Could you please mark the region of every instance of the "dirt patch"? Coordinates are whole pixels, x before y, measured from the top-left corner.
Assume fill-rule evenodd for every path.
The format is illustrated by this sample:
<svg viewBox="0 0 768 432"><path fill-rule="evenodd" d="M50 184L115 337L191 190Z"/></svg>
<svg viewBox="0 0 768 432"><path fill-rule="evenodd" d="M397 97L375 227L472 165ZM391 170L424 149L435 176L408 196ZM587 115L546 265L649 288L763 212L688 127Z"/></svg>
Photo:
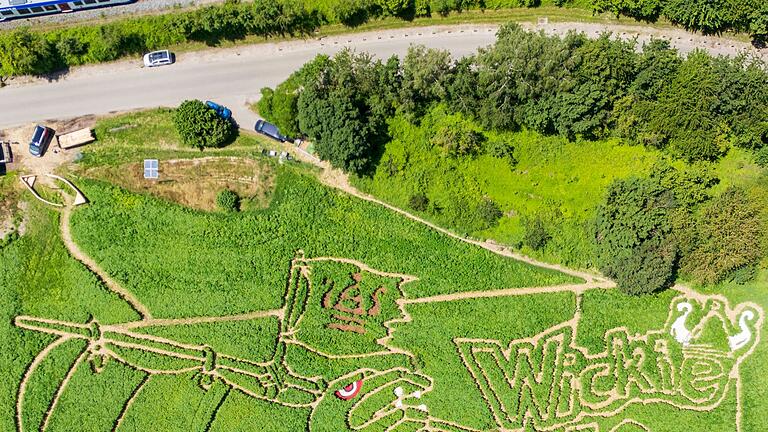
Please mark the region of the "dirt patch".
<svg viewBox="0 0 768 432"><path fill-rule="evenodd" d="M16 232L23 234L25 227L25 219L27 203L20 199L23 192L23 188L18 181L16 175L10 174L0 176L0 245L10 233Z"/></svg>
<svg viewBox="0 0 768 432"><path fill-rule="evenodd" d="M100 167L87 170L85 176L101 179L122 187L133 192L148 193L195 209L211 211L216 209L216 195L225 188L236 192L242 199L241 207L245 209L266 208L270 202L275 182L275 172L271 165L257 160L231 157L209 157L200 159L159 161L159 180L148 180L143 178L143 161L123 165L116 167Z"/></svg>
<svg viewBox="0 0 768 432"><path fill-rule="evenodd" d="M53 173L58 167L74 160L75 156L79 153L78 148L67 151L61 150L58 145L56 138L52 139L45 154L41 157L34 157L29 154L28 146L36 125L31 123L20 127L3 130L0 134L0 139L11 142L11 150L14 162L6 166L8 171L18 171L24 174L37 175L37 180L54 187L54 182L43 174ZM55 130L57 135L71 132L79 129L95 126L96 116L85 116L65 120L44 122L44 125L50 127Z"/></svg>

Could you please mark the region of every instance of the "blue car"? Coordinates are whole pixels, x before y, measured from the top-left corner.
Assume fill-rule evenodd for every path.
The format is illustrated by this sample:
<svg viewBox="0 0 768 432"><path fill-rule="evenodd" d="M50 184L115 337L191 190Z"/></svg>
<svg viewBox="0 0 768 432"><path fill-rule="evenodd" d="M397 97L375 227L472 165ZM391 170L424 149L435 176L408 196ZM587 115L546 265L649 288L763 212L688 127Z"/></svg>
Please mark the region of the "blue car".
<svg viewBox="0 0 768 432"><path fill-rule="evenodd" d="M222 118L226 120L230 120L232 115L231 110L225 107L211 101L205 101L205 105L212 109Z"/></svg>
<svg viewBox="0 0 768 432"><path fill-rule="evenodd" d="M37 125L34 131L29 147L30 154L36 157L41 157L45 152L49 144L55 135L55 131L45 126Z"/></svg>
<svg viewBox="0 0 768 432"><path fill-rule="evenodd" d="M260 133L270 137L276 140L283 142L287 141L287 137L281 134L278 128L274 124L267 122L263 120L258 120L255 125L255 130Z"/></svg>

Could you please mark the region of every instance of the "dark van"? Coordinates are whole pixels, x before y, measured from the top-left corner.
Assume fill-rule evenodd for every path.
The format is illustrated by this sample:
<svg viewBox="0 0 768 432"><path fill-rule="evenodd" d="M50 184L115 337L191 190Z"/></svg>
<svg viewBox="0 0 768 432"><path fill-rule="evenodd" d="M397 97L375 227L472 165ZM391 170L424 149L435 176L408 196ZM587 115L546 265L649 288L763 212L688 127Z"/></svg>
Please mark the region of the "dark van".
<svg viewBox="0 0 768 432"><path fill-rule="evenodd" d="M260 133L282 142L286 142L287 138L279 132L279 130L275 125L270 123L263 120L258 120L255 125L255 130Z"/></svg>
<svg viewBox="0 0 768 432"><path fill-rule="evenodd" d="M30 154L37 157L42 157L55 134L55 131L45 126L37 125L34 131L29 147Z"/></svg>

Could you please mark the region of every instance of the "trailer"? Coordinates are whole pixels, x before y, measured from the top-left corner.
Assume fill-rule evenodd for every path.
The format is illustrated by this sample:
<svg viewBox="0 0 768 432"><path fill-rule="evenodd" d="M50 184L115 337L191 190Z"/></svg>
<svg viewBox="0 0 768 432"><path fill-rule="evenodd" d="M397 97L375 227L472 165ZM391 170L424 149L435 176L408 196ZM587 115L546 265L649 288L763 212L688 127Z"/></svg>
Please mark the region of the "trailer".
<svg viewBox="0 0 768 432"><path fill-rule="evenodd" d="M57 136L58 143L60 148L66 150L93 142L96 139L91 128L85 128L73 132Z"/></svg>
<svg viewBox="0 0 768 432"><path fill-rule="evenodd" d="M9 164L13 162L13 156L10 145L10 142L0 141L0 163L7 163Z"/></svg>

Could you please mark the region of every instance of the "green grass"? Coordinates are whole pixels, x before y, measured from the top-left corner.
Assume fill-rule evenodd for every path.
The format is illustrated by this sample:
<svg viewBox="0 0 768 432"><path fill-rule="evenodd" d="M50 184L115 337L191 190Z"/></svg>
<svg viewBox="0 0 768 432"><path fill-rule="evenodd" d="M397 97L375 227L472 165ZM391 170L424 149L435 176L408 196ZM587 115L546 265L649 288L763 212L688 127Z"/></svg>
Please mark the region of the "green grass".
<svg viewBox="0 0 768 432"><path fill-rule="evenodd" d="M488 133L489 140L497 139L513 144L516 164L511 166L508 160L485 154L472 158L451 158L429 143L430 134L428 126L417 128L398 117L391 122L392 141L388 143L374 176L354 179L355 184L365 191L403 208L407 208L412 194L425 193L433 207L422 215L442 225L477 237L488 238L507 244L520 245L524 237L526 221L541 216L552 238L544 249L538 252L524 247L523 252L551 261L579 267L590 267L592 255L588 224L607 187L614 179L647 174L654 162L660 158L660 153L640 146L626 146L617 139L570 142L560 137L550 137L529 131L502 134ZM492 228L478 227L477 221L467 218L473 204L484 198L491 198L506 215ZM390 159L396 168L394 176L390 171Z"/></svg>
<svg viewBox="0 0 768 432"><path fill-rule="evenodd" d="M422 225L394 215L384 208L354 199L323 187L310 178L286 168L279 172L273 200L268 209L229 215L196 212L146 196L136 195L98 182L83 180L79 185L92 204L72 214L72 234L79 245L122 284L133 292L159 317L180 317L206 315L224 315L281 307L287 267L296 250L303 249L307 256L338 256L357 259L377 268L413 274L421 279L408 287L407 295L416 296L470 290L564 283L574 279L553 272L536 269L511 260L501 259L492 254L437 234ZM178 298L199 298L198 302L179 302ZM401 263L400 256L414 257L407 263ZM339 238L355 239L348 243L337 242ZM446 272L454 276L449 280L444 279Z"/></svg>
<svg viewBox="0 0 768 432"><path fill-rule="evenodd" d="M132 320L139 318L123 301L107 290L90 271L69 256L58 234L58 214L32 199L29 203L29 216L26 233L19 239L0 249L0 336L2 347L0 351L0 362L5 378L0 387L0 430L14 430L15 400L22 374L37 353L53 340L49 337L24 331L12 325L13 317L20 315L42 316L85 323L91 316L105 323ZM31 385L31 403L41 409L46 409L50 399L39 400L55 385L55 372L37 374L44 382ZM57 370L66 365L71 365L79 351L71 345L60 347L47 364Z"/></svg>
<svg viewBox="0 0 768 432"><path fill-rule="evenodd" d="M307 258L326 256L356 259L377 270L415 275L419 280L400 285L407 299L470 291L574 283L574 278L506 259L445 236L383 208L322 186L303 166L292 164L277 167L277 184L268 208L228 214L198 212L148 195L132 193L100 180L72 177L91 202L73 212L72 229L77 244L119 282L145 303L156 318L206 317L279 308L284 304L291 260L301 248ZM327 358L295 344L277 344L278 322L274 317L220 323L153 325L135 330L192 345L209 345L215 352L261 362L283 353L293 373L331 381L364 367L380 370L396 367L429 376L435 388L422 397L432 416L486 430L497 428L487 402L462 360L456 338L493 340L505 349L511 341L528 339L574 317L577 296L571 292L405 304L409 322L392 323L402 313L393 303L399 295L392 279L362 271L357 289L362 297L379 287L380 312L366 316L365 337L328 330L326 296L343 306L351 303L340 293L356 270L354 264L310 261L306 308L294 336L317 349L345 355L378 350L384 324L394 328L392 347L412 353L412 358L400 353L362 357ZM58 234L58 213L31 201L28 233L0 249L0 336L3 343L0 360L6 378L0 386L0 430L14 430L15 397L24 367L53 339L12 326L13 317L22 314L81 322L94 318L105 324L137 321L136 314L67 253ZM571 143L523 132L507 136L515 142L518 162L513 171L484 156L455 167L465 179L473 179L484 193L518 214L534 214L555 203L566 217L582 222L612 176L624 176L648 168L658 155L638 147L624 147L613 141ZM344 430L348 404L332 394L347 381L329 387L313 415L313 427L307 428L310 408L290 408L255 399L216 381L206 390L200 386L200 374L149 376L117 431L176 430L248 431ZM148 375L110 360L100 374L93 373L88 362L79 365L50 420L49 430L112 430L122 408ZM584 293L575 342L592 354L606 351L606 332L617 327L625 327L630 337L663 328L675 291L630 298L614 290L596 289ZM199 155L178 147L162 110L110 119L97 127L100 141L85 149L80 168L133 162L135 157L164 148L166 158ZM655 431L732 431L736 404L735 387L731 384L721 405L710 411L681 410L664 403L634 404L609 417L589 416L581 423L593 422L608 431L630 418ZM84 347L82 342L69 342L56 349L30 381L28 430L37 429L57 387ZM763 333L761 342L742 366L743 431L761 430L767 411L763 405L768 347ZM698 288L706 294L725 294L732 304L751 301L768 310L768 271L762 270L755 282ZM723 183L748 185L758 194L764 177L742 153L734 152L721 163ZM248 156L252 145L235 143L228 151ZM548 368L542 353L533 352L534 366ZM106 132L120 124L136 124L135 128ZM374 397L386 404L392 391ZM435 155L425 153L420 156L435 163ZM530 397L542 397L542 385ZM435 194L452 192L445 185ZM371 411L370 405L352 418ZM366 313L373 307L367 296Z"/></svg>
<svg viewBox="0 0 768 432"><path fill-rule="evenodd" d="M399 326L395 334L394 343L415 353L424 366L423 372L436 380L435 390L428 394L424 402L429 406L432 414L439 418L453 421L482 430L492 430L495 426L490 413L468 370L459 358L454 338L465 337L500 340L505 344L513 339L528 337L571 318L574 311L575 297L571 292L517 297L481 299L408 306L408 311L413 317L413 323Z"/></svg>
<svg viewBox="0 0 768 432"><path fill-rule="evenodd" d="M201 324L166 326L150 326L137 329L138 332L149 334L176 341L194 345L208 345L217 352L227 353L229 355L261 362L268 361L273 358L280 325L275 317L261 320L238 322L205 323Z"/></svg>
<svg viewBox="0 0 768 432"><path fill-rule="evenodd" d="M245 156L259 154L262 149L277 149L276 143L260 135L239 131L235 140L230 144L222 148L201 151L182 145L173 125L173 109L159 108L102 119L96 126L95 133L98 141L83 150L82 157L77 166L83 168L98 166L113 165L139 161L145 158L173 159L194 158L204 156Z"/></svg>

